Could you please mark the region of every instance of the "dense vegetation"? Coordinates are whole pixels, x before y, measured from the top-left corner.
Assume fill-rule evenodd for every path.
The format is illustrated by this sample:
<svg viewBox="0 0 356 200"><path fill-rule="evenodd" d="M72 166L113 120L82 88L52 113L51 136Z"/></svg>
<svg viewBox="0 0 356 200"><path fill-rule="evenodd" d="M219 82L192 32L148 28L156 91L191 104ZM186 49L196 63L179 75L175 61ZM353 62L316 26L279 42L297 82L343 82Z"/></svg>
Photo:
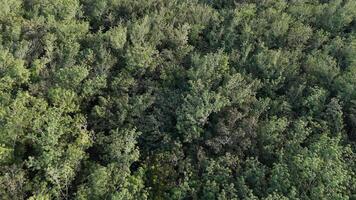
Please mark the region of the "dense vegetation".
<svg viewBox="0 0 356 200"><path fill-rule="evenodd" d="M8 200L27 199L36 200L59 199L95 200L110 199L199 199L208 200L253 199L282 200L292 199L329 200L356 199L356 0L0 0L0 199Z"/></svg>

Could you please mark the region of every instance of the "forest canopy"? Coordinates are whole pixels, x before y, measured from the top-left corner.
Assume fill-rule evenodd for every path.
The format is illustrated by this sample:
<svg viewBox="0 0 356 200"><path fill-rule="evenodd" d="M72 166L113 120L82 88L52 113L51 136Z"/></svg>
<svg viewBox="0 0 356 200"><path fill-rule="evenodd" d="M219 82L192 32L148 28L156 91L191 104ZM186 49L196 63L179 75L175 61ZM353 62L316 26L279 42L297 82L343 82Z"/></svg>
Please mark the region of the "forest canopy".
<svg viewBox="0 0 356 200"><path fill-rule="evenodd" d="M179 200L339 200L356 199L356 0L0 0L0 199L18 200L22 199L37 200L65 199L72 200L162 200L166 199Z"/></svg>

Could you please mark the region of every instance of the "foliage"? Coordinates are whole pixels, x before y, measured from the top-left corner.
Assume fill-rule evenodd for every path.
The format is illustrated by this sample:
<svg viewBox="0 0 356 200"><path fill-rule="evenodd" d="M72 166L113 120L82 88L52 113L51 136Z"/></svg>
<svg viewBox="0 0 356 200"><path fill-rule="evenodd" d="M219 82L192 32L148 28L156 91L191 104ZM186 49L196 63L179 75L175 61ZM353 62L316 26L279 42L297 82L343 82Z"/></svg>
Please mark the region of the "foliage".
<svg viewBox="0 0 356 200"><path fill-rule="evenodd" d="M301 199L355 199L356 189L356 11L356 0L119 0L0 0L0 199L29 199L33 200L66 199L124 199L215 199L219 200L258 199L274 200Z"/></svg>

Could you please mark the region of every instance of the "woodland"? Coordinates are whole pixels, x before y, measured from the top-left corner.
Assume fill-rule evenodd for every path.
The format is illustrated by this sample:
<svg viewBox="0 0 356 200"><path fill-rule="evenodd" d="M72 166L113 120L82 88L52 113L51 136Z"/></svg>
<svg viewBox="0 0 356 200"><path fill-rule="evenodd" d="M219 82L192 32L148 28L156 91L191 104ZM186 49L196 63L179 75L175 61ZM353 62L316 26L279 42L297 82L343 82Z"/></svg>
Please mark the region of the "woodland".
<svg viewBox="0 0 356 200"><path fill-rule="evenodd" d="M356 200L356 0L0 0L0 200L261 200Z"/></svg>

